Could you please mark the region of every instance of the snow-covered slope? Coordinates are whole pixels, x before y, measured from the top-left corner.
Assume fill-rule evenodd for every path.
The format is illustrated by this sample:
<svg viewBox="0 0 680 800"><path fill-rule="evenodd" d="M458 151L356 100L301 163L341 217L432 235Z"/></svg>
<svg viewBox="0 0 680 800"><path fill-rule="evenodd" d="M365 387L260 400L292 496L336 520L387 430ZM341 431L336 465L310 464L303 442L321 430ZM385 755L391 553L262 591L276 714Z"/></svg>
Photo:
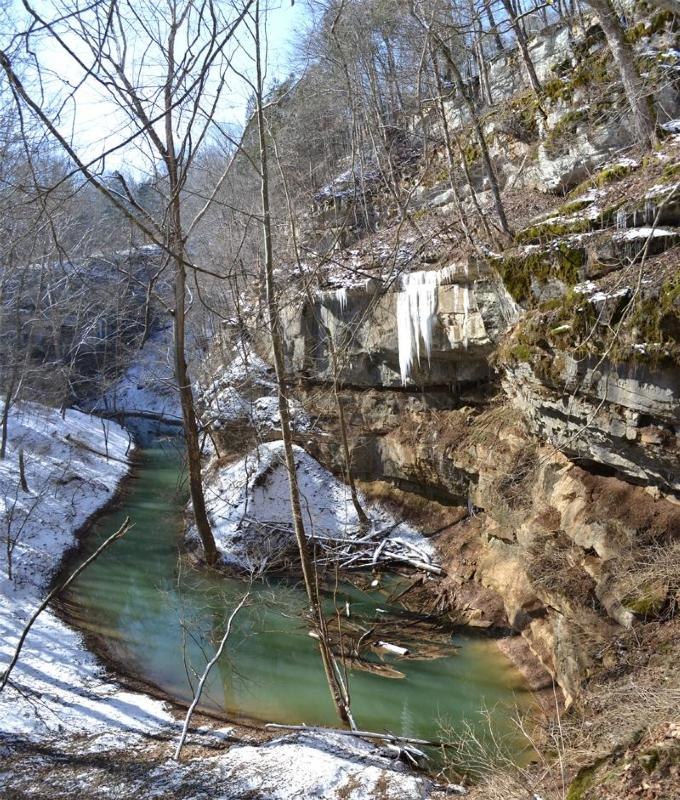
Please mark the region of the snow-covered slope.
<svg viewBox="0 0 680 800"><path fill-rule="evenodd" d="M0 673L4 672L28 617L47 592L65 551L73 544L75 531L113 496L121 478L127 473L130 441L124 430L114 423L69 410L63 419L57 411L34 404L23 404L10 410L7 457L0 461L0 507L3 523L0 533ZM81 638L48 610L41 614L28 636L10 683L0 695L0 736L11 734L40 737L54 733L106 733L126 731L149 732L172 721L161 702L122 690L105 679L96 659L84 648ZM28 492L22 491L19 478L19 451L23 448ZM8 534L11 553L11 579L8 561Z"/></svg>
<svg viewBox="0 0 680 800"><path fill-rule="evenodd" d="M216 540L226 562L248 570L257 570L265 557L269 559L291 542L289 527L274 528L278 522L288 526L291 520L288 476L283 457L283 447L280 441L261 444L241 460L217 472L207 488L207 504ZM301 448L296 446L295 452L306 534L341 539L357 535L359 522L348 488ZM385 510L375 505L370 506L363 497L362 502L374 526L390 529L390 540L412 543L425 556L433 556L432 546L422 536L397 521Z"/></svg>

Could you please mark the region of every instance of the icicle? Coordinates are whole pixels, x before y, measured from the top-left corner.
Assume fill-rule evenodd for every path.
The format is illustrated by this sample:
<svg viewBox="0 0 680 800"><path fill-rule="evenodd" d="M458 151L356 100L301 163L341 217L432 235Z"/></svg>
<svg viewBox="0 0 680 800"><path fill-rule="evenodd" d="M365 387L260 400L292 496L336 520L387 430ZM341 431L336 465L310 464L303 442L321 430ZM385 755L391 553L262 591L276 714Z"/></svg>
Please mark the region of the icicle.
<svg viewBox="0 0 680 800"><path fill-rule="evenodd" d="M345 311L347 307L347 289L345 286L335 290L334 297L335 301L339 304L341 312Z"/></svg>
<svg viewBox="0 0 680 800"><path fill-rule="evenodd" d="M625 230L627 226L627 214L625 210L621 209L617 211L616 218L616 228L619 230Z"/></svg>
<svg viewBox="0 0 680 800"><path fill-rule="evenodd" d="M439 271L438 275L439 275L438 281L440 285L452 280L455 276L457 271L458 265L455 263L446 267Z"/></svg>
<svg viewBox="0 0 680 800"><path fill-rule="evenodd" d="M397 327L400 370L403 386L407 383L415 359L420 365L421 357L421 339L429 363L432 345L432 332L438 304L438 288L441 278L440 273L432 271L421 271L402 276L401 291L397 297Z"/></svg>
<svg viewBox="0 0 680 800"><path fill-rule="evenodd" d="M462 336L464 348L467 349L468 345L468 326L470 298L469 297L469 289L466 285L463 289L463 323Z"/></svg>
<svg viewBox="0 0 680 800"><path fill-rule="evenodd" d="M320 314L322 326L327 329L332 340L334 337L334 319L325 306L321 304L320 309Z"/></svg>
<svg viewBox="0 0 680 800"><path fill-rule="evenodd" d="M646 200L645 204L644 213L644 219L645 223L651 225L654 221L656 213L656 204L651 200Z"/></svg>

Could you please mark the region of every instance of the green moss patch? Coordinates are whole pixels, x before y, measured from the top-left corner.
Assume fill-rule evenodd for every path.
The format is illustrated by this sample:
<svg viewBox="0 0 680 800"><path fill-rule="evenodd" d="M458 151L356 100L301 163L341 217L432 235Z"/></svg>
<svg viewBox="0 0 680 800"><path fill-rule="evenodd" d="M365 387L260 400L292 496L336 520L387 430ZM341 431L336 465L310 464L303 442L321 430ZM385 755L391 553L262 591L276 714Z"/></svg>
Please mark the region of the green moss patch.
<svg viewBox="0 0 680 800"><path fill-rule="evenodd" d="M583 800L585 794L593 785L598 764L596 764L581 769L571 783L567 792L566 800Z"/></svg>
<svg viewBox="0 0 680 800"><path fill-rule="evenodd" d="M593 221L582 216L571 219L563 218L550 219L520 231L516 234L515 239L518 244L540 243L545 241L572 234L587 232L593 229Z"/></svg>
<svg viewBox="0 0 680 800"><path fill-rule="evenodd" d="M606 186L624 178L640 168L639 164L635 165L631 163L624 162L611 164L604 167L594 175L581 183L568 193L568 198L575 198L574 202L577 202L580 195L593 188ZM616 211L616 207L608 210Z"/></svg>
<svg viewBox="0 0 680 800"><path fill-rule="evenodd" d="M680 177L680 162L676 162L665 166L662 173L663 178L670 180Z"/></svg>
<svg viewBox="0 0 680 800"><path fill-rule="evenodd" d="M534 92L526 92L503 105L498 116L498 131L518 141L528 144L538 141L539 135L537 117L539 102Z"/></svg>
<svg viewBox="0 0 680 800"><path fill-rule="evenodd" d="M601 187L622 179L638 168L639 165L636 166L631 163L619 163L605 167L593 177L592 182L594 186Z"/></svg>
<svg viewBox="0 0 680 800"><path fill-rule="evenodd" d="M525 304L531 300L532 294L531 289L532 279L542 284L550 278L556 278L569 287L575 285L581 278L581 273L586 262L587 256L583 248L571 246L568 242L561 242L550 247L511 254L496 260L495 264L508 290L517 301Z"/></svg>
<svg viewBox="0 0 680 800"><path fill-rule="evenodd" d="M648 619L658 616L661 612L665 604L667 593L667 589L658 587L649 587L623 599L623 605L637 616L644 619Z"/></svg>
<svg viewBox="0 0 680 800"><path fill-rule="evenodd" d="M554 212L549 215L547 219L560 216L565 216L579 212L592 205L594 201L591 199L582 199L576 199L561 206Z"/></svg>
<svg viewBox="0 0 680 800"><path fill-rule="evenodd" d="M628 28L625 35L628 42L632 44L639 42L641 39L650 37L670 26L673 30L676 22L675 17L672 11L658 8L647 3L643 3L639 12L644 14L646 18L640 21L635 25ZM643 11L642 6L645 7Z"/></svg>
<svg viewBox="0 0 680 800"><path fill-rule="evenodd" d="M664 359L680 365L680 274L677 274L664 282L657 295L646 297L637 303L631 315L629 327L634 333L634 340L652 345L645 351L636 349L633 354L636 360L654 362Z"/></svg>

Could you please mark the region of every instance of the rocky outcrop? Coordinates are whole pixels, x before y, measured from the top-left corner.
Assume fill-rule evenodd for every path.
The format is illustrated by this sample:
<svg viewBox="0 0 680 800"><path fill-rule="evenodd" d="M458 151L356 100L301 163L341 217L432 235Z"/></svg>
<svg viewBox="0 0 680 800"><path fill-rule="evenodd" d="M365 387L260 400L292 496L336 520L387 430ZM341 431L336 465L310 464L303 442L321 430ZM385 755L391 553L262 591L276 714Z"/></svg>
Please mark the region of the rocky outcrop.
<svg viewBox="0 0 680 800"><path fill-rule="evenodd" d="M635 482L657 486L665 491L680 493L680 372L672 367L651 370L643 364L618 366L606 361L599 363L593 359L578 362L566 354L562 358L563 368L556 374L564 380L561 384L539 380L529 364L523 363L507 369L503 382L504 390L530 422L533 432L543 440L593 468L617 473Z"/></svg>
<svg viewBox="0 0 680 800"><path fill-rule="evenodd" d="M562 207L528 191L536 218L512 221L518 234L498 253L482 250L465 262L452 263L451 240L414 244L414 237L378 233L367 245L335 254L333 265L318 268L320 289L310 300L296 284L288 289L282 306L291 395L301 403L311 426L298 432L298 443L337 474L346 473L338 417L338 397L345 412L354 478L384 483L406 504L450 514L434 538L446 568L439 600L472 626L514 629L559 684L569 705L578 695L585 680L605 663L608 643L667 600L669 581L637 589L624 579L627 561L639 548L665 546L680 529L680 389L677 267L672 256L680 238L676 180L680 141L669 138L663 152L644 158L616 152L634 142L621 110L601 30L595 25L573 36L566 27L548 28L532 40L531 53L544 90L540 99L548 118L539 121L537 98L526 89L517 51L502 53L488 65L492 93L511 102L481 117L493 162L504 190L525 188L562 193L586 181ZM438 158L407 186L418 218L445 220L457 210L451 178ZM465 145L472 186L453 176L465 209L485 208L488 186L473 136ZM469 121L462 103L448 101L449 122L461 135ZM679 108L673 81L667 82L664 110ZM337 209L326 199L319 223L332 226ZM265 338L256 344L260 355L268 355ZM662 43L646 42L654 58Z"/></svg>
<svg viewBox="0 0 680 800"><path fill-rule="evenodd" d="M349 391L343 394L351 426L355 470L360 477L386 479L400 487L448 504L468 507L469 515L434 538L448 574L442 585L450 604L469 624L479 627L509 627L522 634L534 654L560 685L569 704L575 699L585 678L600 665L604 646L617 630L631 627L636 604L624 603L628 590L619 583L619 566L634 548L680 531L680 506L620 479L591 473L534 434L531 419L514 403L502 403L481 412L472 408L433 410L425 401L394 393L401 401L382 402L384 392L360 393L361 403L352 403ZM343 468L333 434L308 442L319 459ZM330 405L322 424L328 432L332 411Z"/></svg>
<svg viewBox="0 0 680 800"><path fill-rule="evenodd" d="M312 305L305 300L286 304L284 326L287 362L293 375L331 384L336 378L341 385L395 389L407 385L423 388L450 387L456 392L468 386L488 383L491 375L488 360L494 346L517 317L517 307L493 269L486 262L477 259L464 263L453 263L443 269L404 274L341 289L317 292ZM340 354L335 375L333 349Z"/></svg>

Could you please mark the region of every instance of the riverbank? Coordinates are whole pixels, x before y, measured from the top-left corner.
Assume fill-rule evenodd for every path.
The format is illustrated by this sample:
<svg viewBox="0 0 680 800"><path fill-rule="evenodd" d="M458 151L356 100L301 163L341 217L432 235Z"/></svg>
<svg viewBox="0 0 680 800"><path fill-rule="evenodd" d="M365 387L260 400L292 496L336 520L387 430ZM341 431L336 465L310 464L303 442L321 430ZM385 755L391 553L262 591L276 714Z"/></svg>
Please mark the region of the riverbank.
<svg viewBox="0 0 680 800"><path fill-rule="evenodd" d="M9 661L19 636L32 611L48 591L65 553L75 544L77 530L110 501L128 470L131 441L125 431L114 423L69 410L63 417L55 410L32 404L23 404L10 410L7 456L0 464L4 524L0 588L0 656L4 665ZM159 702L123 690L105 677L98 662L83 646L80 636L63 623L50 608L41 614L30 632L9 683L0 696L0 729L3 736L39 740L53 736L109 735L113 732L139 734L155 731L172 722L172 717ZM23 451L27 492L20 486L19 451Z"/></svg>

